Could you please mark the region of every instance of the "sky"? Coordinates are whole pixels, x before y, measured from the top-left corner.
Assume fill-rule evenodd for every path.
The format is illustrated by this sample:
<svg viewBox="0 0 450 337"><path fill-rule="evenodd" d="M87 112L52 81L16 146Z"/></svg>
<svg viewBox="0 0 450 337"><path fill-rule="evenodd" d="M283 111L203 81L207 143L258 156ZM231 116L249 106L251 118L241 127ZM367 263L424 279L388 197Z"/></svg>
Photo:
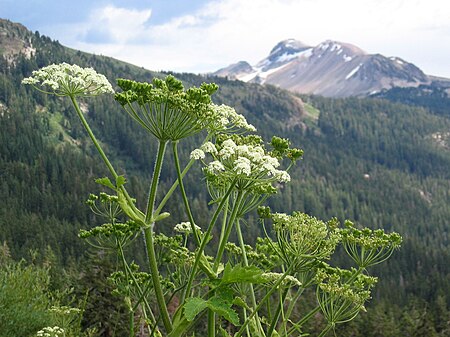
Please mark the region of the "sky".
<svg viewBox="0 0 450 337"><path fill-rule="evenodd" d="M272 48L280 41L293 38L314 46L326 40L332 40L354 44L368 53L399 57L418 66L427 74L450 78L450 1L446 0L130 0L126 1L112 0L0 0L0 17L24 24L29 29L59 41L63 45L84 51L113 57L152 70L200 73L211 72L243 59L253 65L267 56Z"/></svg>

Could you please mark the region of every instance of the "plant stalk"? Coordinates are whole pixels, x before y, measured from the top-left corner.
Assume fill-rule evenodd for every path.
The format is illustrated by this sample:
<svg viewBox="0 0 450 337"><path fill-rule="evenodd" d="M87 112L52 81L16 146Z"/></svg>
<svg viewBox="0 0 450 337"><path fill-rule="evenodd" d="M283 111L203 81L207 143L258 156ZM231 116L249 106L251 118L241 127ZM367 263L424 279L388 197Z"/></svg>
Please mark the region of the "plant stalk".
<svg viewBox="0 0 450 337"><path fill-rule="evenodd" d="M165 328L168 334L172 329L172 324L170 319L160 281L160 274L158 268L154 246L153 215L154 207L156 198L157 188L162 167L163 160L167 142L160 140L158 148L158 152L149 193L146 216L145 217L145 221L146 227L143 229L147 253L149 265L153 286L161 317Z"/></svg>

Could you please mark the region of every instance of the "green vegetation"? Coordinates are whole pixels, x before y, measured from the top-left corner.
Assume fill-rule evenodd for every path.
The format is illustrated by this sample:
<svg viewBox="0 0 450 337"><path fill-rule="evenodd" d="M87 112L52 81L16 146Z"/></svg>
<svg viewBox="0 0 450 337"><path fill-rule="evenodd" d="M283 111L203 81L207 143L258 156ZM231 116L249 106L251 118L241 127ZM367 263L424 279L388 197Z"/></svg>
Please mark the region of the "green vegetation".
<svg viewBox="0 0 450 337"><path fill-rule="evenodd" d="M430 136L438 132L448 132L450 121L447 115L431 113L426 107L417 107L371 99L328 99L317 97L301 97L308 104L321 112L316 127L311 127L302 118L302 110L289 93L275 88L211 78L220 88L214 99L217 104L225 103L234 107L256 126L266 140L272 134L282 134L305 151L304 159L290 171L293 181L284 187L282 192L269 202L273 210L290 213L297 209L324 220L336 215L340 220L351 219L358 224L400 232L405 239L401 250L388 262L375 272L381 279L368 310L350 323L337 328L336 334L344 336L397 336L401 334L416 336L445 336L449 333L450 253L448 239L450 212L449 150ZM30 59L19 55L13 65L0 57L0 205L0 242L7 241L15 260L27 256L30 248L42 252L50 245L61 268L75 269L74 273L81 275L87 247L77 236L79 229L100 225L83 202L91 192L100 192L93 179L108 175L68 102L43 95L21 85L21 80L39 67L52 63L66 62L93 67L112 81L117 77L149 81L155 76L164 77L108 58L91 55L67 49L46 37L36 34L30 37L37 53ZM109 98L100 97L88 102L87 115L95 132L115 166L125 168L119 173L127 176L129 193L143 201L147 192L136 181L150 182L150 172L145 170L156 152L156 146L148 143L148 134L142 130ZM195 170L182 181L188 187L192 210L207 212L207 193L200 188L201 171ZM180 198L175 194L166 206L172 210L171 223L185 219ZM109 313L92 310L83 325L102 328L101 323ZM186 163L191 150L199 146L199 140L193 137L180 150L180 160ZM84 276L85 288L103 292L107 284L94 284L99 278ZM187 86L200 84L205 78L188 74L176 74ZM325 325L323 317L306 324L312 335L318 335ZM167 189L177 177L163 170L160 183L161 190ZM261 228L243 225L244 236L251 238L261 234ZM131 246L127 253L138 261L146 261L139 248ZM107 326L100 335L107 336L118 330L118 326ZM173 158L166 156L165 163L173 166ZM97 303L90 308L107 308ZM103 272L106 267L89 270ZM202 226L208 220L199 218Z"/></svg>

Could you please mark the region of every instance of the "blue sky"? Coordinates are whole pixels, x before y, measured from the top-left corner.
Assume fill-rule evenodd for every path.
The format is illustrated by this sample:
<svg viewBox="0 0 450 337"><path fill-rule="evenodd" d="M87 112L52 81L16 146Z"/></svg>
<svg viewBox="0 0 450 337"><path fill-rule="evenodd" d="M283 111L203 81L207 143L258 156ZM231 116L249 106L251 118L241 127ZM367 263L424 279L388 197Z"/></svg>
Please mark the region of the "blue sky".
<svg viewBox="0 0 450 337"><path fill-rule="evenodd" d="M428 74L450 78L450 1L446 0L140 0L119 1L115 0L79 0L75 1L23 0L0 0L0 17L24 24L28 28L58 40L67 47L114 57L153 70L168 70L198 73L212 71L243 59L254 64L265 57L276 43L285 39L294 38L313 46L328 39L354 44L369 53L380 53L386 56L397 56L415 64Z"/></svg>

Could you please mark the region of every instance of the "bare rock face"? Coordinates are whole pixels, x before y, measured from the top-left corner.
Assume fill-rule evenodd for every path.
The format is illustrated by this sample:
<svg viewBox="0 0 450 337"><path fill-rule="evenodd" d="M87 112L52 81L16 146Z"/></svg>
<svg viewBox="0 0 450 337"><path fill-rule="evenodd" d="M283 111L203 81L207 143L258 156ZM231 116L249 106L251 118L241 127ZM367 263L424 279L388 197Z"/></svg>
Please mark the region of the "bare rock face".
<svg viewBox="0 0 450 337"><path fill-rule="evenodd" d="M416 87L422 84L431 84L431 79L416 66L397 57L388 57L378 54L370 55L354 45L328 40L314 47L309 46L297 40L290 39L279 42L272 50L268 56L253 66L243 61L219 70L213 74L247 82L266 83L278 86L299 93L314 94L332 97L364 96L395 87Z"/></svg>
<svg viewBox="0 0 450 337"><path fill-rule="evenodd" d="M22 55L28 59L32 57L36 51L31 42L30 33L22 24L14 23L4 19L0 19L0 56L2 56L6 59L9 64L14 64L17 57L20 55Z"/></svg>

